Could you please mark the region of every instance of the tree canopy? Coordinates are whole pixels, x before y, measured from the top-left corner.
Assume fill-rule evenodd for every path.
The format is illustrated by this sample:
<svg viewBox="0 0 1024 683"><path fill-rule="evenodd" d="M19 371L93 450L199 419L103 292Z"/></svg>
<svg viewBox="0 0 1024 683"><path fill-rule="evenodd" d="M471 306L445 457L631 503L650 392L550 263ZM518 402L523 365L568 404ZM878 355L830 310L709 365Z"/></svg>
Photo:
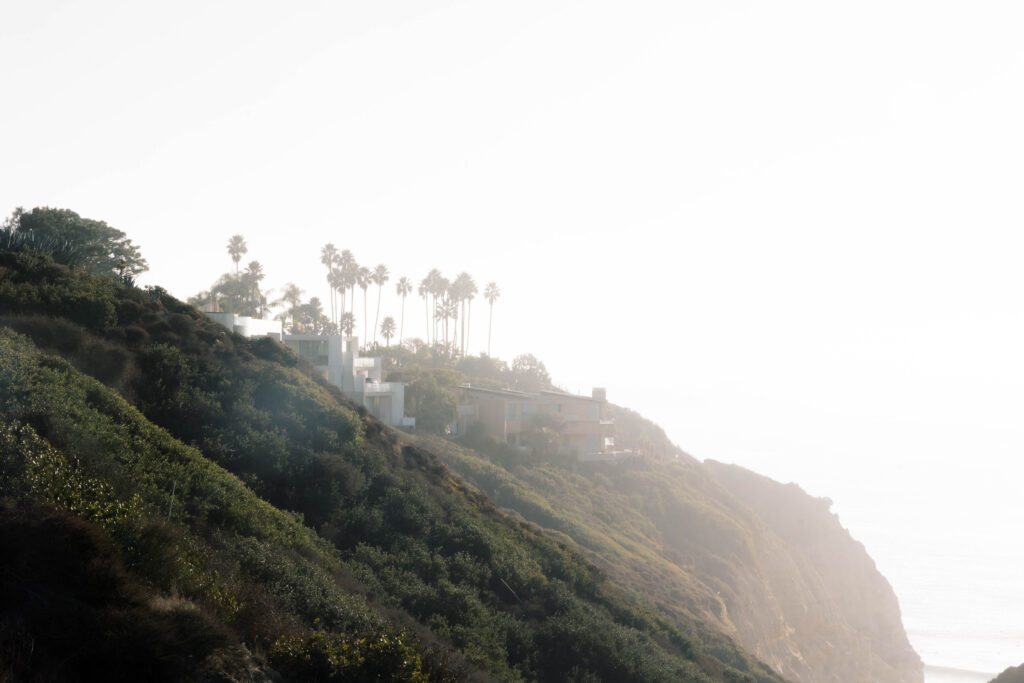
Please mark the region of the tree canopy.
<svg viewBox="0 0 1024 683"><path fill-rule="evenodd" d="M514 388L524 391L539 391L551 388L551 379L543 363L531 354L521 354L513 359L511 370Z"/></svg>
<svg viewBox="0 0 1024 683"><path fill-rule="evenodd" d="M37 207L26 213L20 206L5 223L5 227L18 234L32 237L37 244L60 244L64 249L50 250L55 260L74 266L80 266L92 274L136 276L149 268L139 249L123 232L108 225L104 222L85 218L70 210L45 207Z"/></svg>

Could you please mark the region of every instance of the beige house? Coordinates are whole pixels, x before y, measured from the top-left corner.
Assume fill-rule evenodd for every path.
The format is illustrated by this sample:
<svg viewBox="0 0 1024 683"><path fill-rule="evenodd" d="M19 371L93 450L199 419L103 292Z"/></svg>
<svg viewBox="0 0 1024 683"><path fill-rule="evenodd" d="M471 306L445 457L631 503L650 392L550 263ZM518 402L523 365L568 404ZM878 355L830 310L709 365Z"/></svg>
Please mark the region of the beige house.
<svg viewBox="0 0 1024 683"><path fill-rule="evenodd" d="M478 424L486 435L516 447L523 447L528 433L540 426L551 426L559 432L564 450L576 454L580 461L614 460L634 455L632 451L616 451L614 439L615 431L614 421L605 417L606 394L604 389L594 389L590 397L556 391L524 392L507 389L487 389L464 384L458 388L458 415L452 429L454 433L463 434L474 424Z"/></svg>

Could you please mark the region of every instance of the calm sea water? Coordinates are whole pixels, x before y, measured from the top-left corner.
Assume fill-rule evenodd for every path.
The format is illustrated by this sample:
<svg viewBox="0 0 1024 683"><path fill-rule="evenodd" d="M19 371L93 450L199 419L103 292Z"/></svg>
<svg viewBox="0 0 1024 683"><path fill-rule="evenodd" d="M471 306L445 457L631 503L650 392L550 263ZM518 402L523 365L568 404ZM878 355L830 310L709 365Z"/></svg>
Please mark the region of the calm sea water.
<svg viewBox="0 0 1024 683"><path fill-rule="evenodd" d="M1009 527L995 523L980 525L953 513L945 517L928 515L889 502L867 509L839 511L840 519L868 551L897 593L910 642L925 663L925 683L985 683L1008 667L1024 664L1024 584L1020 571L1024 564L1024 550L1016 534L1006 535L1016 524Z"/></svg>

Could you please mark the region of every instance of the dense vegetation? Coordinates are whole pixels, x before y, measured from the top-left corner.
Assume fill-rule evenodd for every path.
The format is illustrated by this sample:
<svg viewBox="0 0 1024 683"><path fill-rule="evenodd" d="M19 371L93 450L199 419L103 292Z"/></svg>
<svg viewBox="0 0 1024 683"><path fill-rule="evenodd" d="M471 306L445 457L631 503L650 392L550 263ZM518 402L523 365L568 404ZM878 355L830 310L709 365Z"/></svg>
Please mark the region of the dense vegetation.
<svg viewBox="0 0 1024 683"><path fill-rule="evenodd" d="M0 588L12 607L0 625L1 677L42 678L107 669L110 680L135 679L141 671L161 671L166 678L200 678L215 670L243 678L268 665L297 680L458 680L486 675L507 680L779 680L724 639L706 647L697 628L686 634L675 623L641 606L567 545L512 520L465 486L433 454L386 429L308 371L297 357L270 340L248 341L232 335L159 289L139 290L124 278L98 277L53 261L26 243L0 252L0 442L4 539L20 539L5 556ZM134 657L122 662L96 641L117 640L135 617L145 623ZM71 604L77 616L57 636L49 626ZM84 567L82 575L41 570L45 564Z"/></svg>
<svg viewBox="0 0 1024 683"><path fill-rule="evenodd" d="M643 448L644 455L613 463L581 463L555 449L533 448L517 449L470 432L455 441L419 434L414 441L439 455L444 462L506 512L583 551L616 582L644 596L679 629L728 662L731 645L720 634L730 634L791 681L839 680L920 681L921 663L906 640L894 594L864 552L829 511L830 500L810 497L791 484L785 486L736 467L698 462L671 446L659 428L630 412L615 408L611 412L624 421L625 446Z"/></svg>

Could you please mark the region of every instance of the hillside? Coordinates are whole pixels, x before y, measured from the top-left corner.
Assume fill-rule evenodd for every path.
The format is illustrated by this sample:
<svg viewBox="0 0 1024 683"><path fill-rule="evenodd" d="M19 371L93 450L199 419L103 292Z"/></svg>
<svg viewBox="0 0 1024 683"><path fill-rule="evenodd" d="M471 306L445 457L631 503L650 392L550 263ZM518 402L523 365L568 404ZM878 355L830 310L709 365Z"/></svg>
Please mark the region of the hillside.
<svg viewBox="0 0 1024 683"><path fill-rule="evenodd" d="M642 458L615 464L581 464L554 457L544 461L518 456L504 445L470 438L458 445L435 437L423 437L421 443L442 455L442 460L504 509L557 538L574 543L613 579L642 595L681 628L695 634L696 625L728 634L790 681L862 681L921 682L922 664L906 638L895 596L860 544L854 541L829 510L829 501L811 498L794 485L785 486L735 466L699 462L679 451L672 460ZM614 412L628 420L626 446L644 440L664 454L673 450L659 429L618 408Z"/></svg>
<svg viewBox="0 0 1024 683"><path fill-rule="evenodd" d="M0 253L0 525L6 550L1 562L0 677L18 680L263 680L280 674L291 680L606 680L779 681L778 675L696 620L686 628L638 602L571 547L508 517L451 473L432 452L390 431L313 376L298 358L270 340L248 341L228 333L159 289L142 290L110 277L88 275L24 248Z"/></svg>
<svg viewBox="0 0 1024 683"><path fill-rule="evenodd" d="M1020 683L1024 682L1024 664L1014 667L1009 667L992 680L991 683Z"/></svg>

